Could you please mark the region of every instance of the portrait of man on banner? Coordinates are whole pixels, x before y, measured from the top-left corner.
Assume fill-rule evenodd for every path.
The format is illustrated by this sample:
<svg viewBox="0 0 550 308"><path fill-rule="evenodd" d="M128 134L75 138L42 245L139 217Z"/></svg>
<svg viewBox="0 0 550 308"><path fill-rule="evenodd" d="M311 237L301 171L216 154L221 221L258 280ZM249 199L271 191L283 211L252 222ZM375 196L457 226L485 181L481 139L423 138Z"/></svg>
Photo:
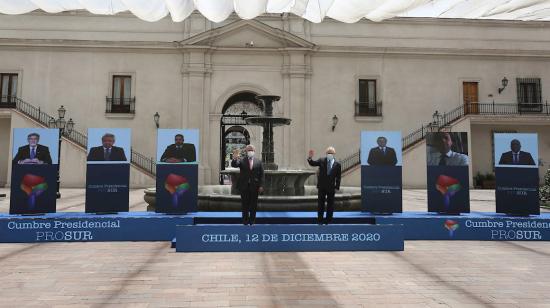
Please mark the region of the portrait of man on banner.
<svg viewBox="0 0 550 308"><path fill-rule="evenodd" d="M426 157L428 166L469 166L467 133L463 132L436 132L434 133L428 133L426 137Z"/></svg>
<svg viewBox="0 0 550 308"><path fill-rule="evenodd" d="M44 164L50 165L53 164L57 164L58 156L58 129L32 128L19 128L14 130L14 136L13 155L12 164L26 164L30 165L35 164L39 165Z"/></svg>
<svg viewBox="0 0 550 308"><path fill-rule="evenodd" d="M495 167L510 167L533 168L538 168L538 151L537 134L521 133L496 133L494 136L494 147L495 151L494 155Z"/></svg>
<svg viewBox="0 0 550 308"><path fill-rule="evenodd" d="M159 129L157 139L157 163L162 164L194 163L199 163L199 133L197 129Z"/></svg>
<svg viewBox="0 0 550 308"><path fill-rule="evenodd" d="M401 133L397 131L361 131L361 164L371 166L402 166L402 146Z"/></svg>
<svg viewBox="0 0 550 308"><path fill-rule="evenodd" d="M88 163L97 163L95 164L104 163L129 163L129 156L131 152L130 144L131 140L130 133L130 129L122 128L90 128L88 131L88 150L87 159Z"/></svg>

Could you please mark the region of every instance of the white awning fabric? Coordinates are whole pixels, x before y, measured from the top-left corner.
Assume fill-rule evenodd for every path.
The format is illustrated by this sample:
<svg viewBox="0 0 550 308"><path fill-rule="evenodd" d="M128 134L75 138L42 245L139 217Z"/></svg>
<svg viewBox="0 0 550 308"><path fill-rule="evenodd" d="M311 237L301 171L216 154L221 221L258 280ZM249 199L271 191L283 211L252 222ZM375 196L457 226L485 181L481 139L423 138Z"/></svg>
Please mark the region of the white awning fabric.
<svg viewBox="0 0 550 308"><path fill-rule="evenodd" d="M489 19L514 20L535 20L546 21L550 20L550 0L544 0L0 0L0 13L7 14L23 14L38 9L51 13L58 13L64 11L84 9L94 14L112 15L125 11L129 11L142 20L153 22L170 15L173 21L180 22L187 18L194 10L198 10L202 15L213 22L220 22L224 20L234 12L242 19L251 19L265 13L292 13L319 24L326 16L342 22L352 23L364 18L374 21L380 21L394 17L423 17L446 18Z"/></svg>

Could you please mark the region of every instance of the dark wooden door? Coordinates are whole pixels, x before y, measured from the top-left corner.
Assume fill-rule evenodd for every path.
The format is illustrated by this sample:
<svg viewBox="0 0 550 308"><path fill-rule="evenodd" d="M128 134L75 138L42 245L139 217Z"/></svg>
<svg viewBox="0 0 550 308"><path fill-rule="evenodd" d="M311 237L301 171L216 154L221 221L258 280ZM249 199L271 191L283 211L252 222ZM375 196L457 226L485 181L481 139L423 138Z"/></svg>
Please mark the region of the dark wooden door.
<svg viewBox="0 0 550 308"><path fill-rule="evenodd" d="M464 108L465 114L479 114L478 95L478 82L463 82L463 98Z"/></svg>

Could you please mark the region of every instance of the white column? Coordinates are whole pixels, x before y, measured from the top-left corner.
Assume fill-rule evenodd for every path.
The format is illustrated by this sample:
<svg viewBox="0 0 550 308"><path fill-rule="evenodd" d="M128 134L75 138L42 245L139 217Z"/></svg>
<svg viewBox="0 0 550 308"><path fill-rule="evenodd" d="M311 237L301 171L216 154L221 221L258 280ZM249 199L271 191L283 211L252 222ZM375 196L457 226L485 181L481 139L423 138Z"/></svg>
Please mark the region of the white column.
<svg viewBox="0 0 550 308"><path fill-rule="evenodd" d="M199 176L199 185L212 184L212 178L209 153L211 150L209 140L210 125L208 117L210 107L210 82L211 72L210 55L207 49L190 49L185 51L182 68L183 80L183 97L182 101L183 105L182 112L182 127L187 128L197 128L200 132L200 142L199 149L200 153Z"/></svg>
<svg viewBox="0 0 550 308"><path fill-rule="evenodd" d="M284 111L285 116L292 119L290 127L286 129L284 136L285 156L284 165L293 168L304 168L306 164L305 158L309 147L310 137L310 126L309 113L310 109L309 80L310 71L309 58L307 51L298 48L295 50L288 50L286 55L282 73L285 78L285 91L284 104L286 104Z"/></svg>

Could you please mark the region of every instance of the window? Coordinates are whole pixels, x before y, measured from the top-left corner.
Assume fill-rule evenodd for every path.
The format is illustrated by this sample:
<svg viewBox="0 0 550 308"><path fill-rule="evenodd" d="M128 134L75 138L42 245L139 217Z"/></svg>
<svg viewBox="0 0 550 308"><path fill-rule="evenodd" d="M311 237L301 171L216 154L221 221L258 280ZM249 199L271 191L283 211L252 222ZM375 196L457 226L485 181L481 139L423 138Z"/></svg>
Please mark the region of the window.
<svg viewBox="0 0 550 308"><path fill-rule="evenodd" d="M17 96L17 90L18 74L10 73L0 73L0 103L5 104L14 104Z"/></svg>
<svg viewBox="0 0 550 308"><path fill-rule="evenodd" d="M134 113L135 98L132 97L132 93L131 89L132 85L132 76L128 75L113 75L112 80L112 94L111 98L107 98L107 104L106 113Z"/></svg>
<svg viewBox="0 0 550 308"><path fill-rule="evenodd" d="M377 101L377 79L359 79L359 86L358 84L359 92L359 100L356 104L356 108L355 113L356 116L381 116L381 105Z"/></svg>
<svg viewBox="0 0 550 308"><path fill-rule="evenodd" d="M521 111L529 111L538 112L542 111L541 91L541 87L540 78L517 78L517 87L518 109Z"/></svg>

